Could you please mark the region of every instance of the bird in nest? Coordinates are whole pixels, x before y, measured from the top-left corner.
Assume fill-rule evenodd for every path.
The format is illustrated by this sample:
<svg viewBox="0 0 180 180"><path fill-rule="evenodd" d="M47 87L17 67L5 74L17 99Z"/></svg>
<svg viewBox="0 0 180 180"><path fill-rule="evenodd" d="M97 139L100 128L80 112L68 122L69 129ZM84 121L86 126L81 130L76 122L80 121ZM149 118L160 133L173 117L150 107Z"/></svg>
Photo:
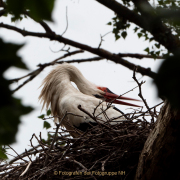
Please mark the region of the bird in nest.
<svg viewBox="0 0 180 180"><path fill-rule="evenodd" d="M54 69L49 73L43 81L42 85L43 87L40 94L39 99L43 104L42 109L46 106L47 110L50 106L51 110L51 114L55 117L55 122L58 123L65 114L67 114L65 118L64 117L60 125L65 127L69 132L72 137L77 137L87 130L87 128L91 128L99 123L104 123L108 121L111 124L116 124L126 120L126 116L123 116L123 112L111 105L112 103L131 106L140 107L140 106L121 101L118 99L127 100L131 100L138 101L138 100L122 96L119 96L110 91L107 87L98 86L91 82L87 80L79 70L74 66L65 62L64 64L56 65ZM71 82L73 82L76 84L77 88L74 87ZM114 118L116 120L109 121Z"/></svg>

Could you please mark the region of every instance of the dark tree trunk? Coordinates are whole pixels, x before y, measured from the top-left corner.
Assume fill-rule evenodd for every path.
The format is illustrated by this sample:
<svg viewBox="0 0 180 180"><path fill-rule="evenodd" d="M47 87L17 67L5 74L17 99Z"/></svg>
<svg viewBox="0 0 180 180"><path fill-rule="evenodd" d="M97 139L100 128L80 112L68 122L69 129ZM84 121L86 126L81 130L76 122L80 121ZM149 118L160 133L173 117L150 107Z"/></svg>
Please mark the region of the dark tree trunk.
<svg viewBox="0 0 180 180"><path fill-rule="evenodd" d="M144 146L144 148L140 156L139 161L138 168L137 168L135 180L163 180L167 179L176 180L180 180L180 168L179 170L180 164L180 110L176 110L172 109L172 108L168 102L165 102L164 106L162 107L157 121L155 125L155 127L150 134Z"/></svg>

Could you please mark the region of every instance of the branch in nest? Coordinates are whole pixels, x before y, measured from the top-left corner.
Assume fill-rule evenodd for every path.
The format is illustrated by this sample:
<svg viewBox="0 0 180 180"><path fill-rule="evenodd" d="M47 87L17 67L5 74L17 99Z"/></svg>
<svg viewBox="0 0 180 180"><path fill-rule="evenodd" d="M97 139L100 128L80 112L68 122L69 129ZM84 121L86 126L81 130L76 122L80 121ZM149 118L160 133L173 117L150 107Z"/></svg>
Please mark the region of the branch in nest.
<svg viewBox="0 0 180 180"><path fill-rule="evenodd" d="M151 122L154 123L154 117L153 113L150 109L147 103L142 94L142 90L141 87L144 82L142 81L143 82L139 83L135 75L135 73L137 69L137 67L135 67L133 74L133 79L135 80L139 87L139 92L138 96L141 98L149 112L149 114L150 114L152 118L151 117Z"/></svg>

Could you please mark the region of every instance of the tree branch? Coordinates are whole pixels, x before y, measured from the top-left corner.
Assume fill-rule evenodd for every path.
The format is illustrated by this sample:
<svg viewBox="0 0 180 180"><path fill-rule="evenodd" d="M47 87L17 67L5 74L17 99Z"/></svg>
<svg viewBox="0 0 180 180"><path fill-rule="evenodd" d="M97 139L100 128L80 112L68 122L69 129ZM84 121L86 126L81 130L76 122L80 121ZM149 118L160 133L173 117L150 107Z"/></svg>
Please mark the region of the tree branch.
<svg viewBox="0 0 180 180"><path fill-rule="evenodd" d="M180 179L180 175L179 166L176 164L179 163L180 156L179 151L180 153L180 148L179 144L180 136L179 134L180 130L180 111L178 108L177 110L173 109L167 101L166 101L163 107L162 107L154 128L149 135L143 149L139 159L138 168L137 168L135 180L150 180L171 179L176 180Z"/></svg>
<svg viewBox="0 0 180 180"><path fill-rule="evenodd" d="M104 60L105 58L97 56L97 57L90 58L78 59L69 60L63 61L58 62L60 61L55 62L58 64L67 63L75 63L90 62ZM138 54L126 53L128 54L121 53L116 54L120 57L128 57L133 58L140 59L140 60L144 58L151 58L153 58L151 59L155 58L150 55ZM161 56L157 56L156 59L162 59L160 60L165 59Z"/></svg>
<svg viewBox="0 0 180 180"><path fill-rule="evenodd" d="M0 17L5 14L5 10L3 9L4 10L0 10Z"/></svg>
<svg viewBox="0 0 180 180"><path fill-rule="evenodd" d="M135 53L118 53L117 55L120 57L127 57L139 59L148 58L153 58L154 60L154 58L152 55L148 55ZM164 59L164 57L162 56L156 56L156 59Z"/></svg>
<svg viewBox="0 0 180 180"><path fill-rule="evenodd" d="M46 33L53 34L55 33L51 30L51 28L43 21L41 21L39 22L44 29L45 29Z"/></svg>
<svg viewBox="0 0 180 180"><path fill-rule="evenodd" d="M126 19L151 33L154 37L155 40L167 48L169 51L174 52L174 51L179 49L180 47L180 41L176 36L172 34L171 30L164 24L162 22L158 16L153 13L151 13L155 11L152 7L147 0L132 0L140 12L142 14L140 15L135 12L130 10L114 0L95 0L97 1L113 11L118 15Z"/></svg>
<svg viewBox="0 0 180 180"><path fill-rule="evenodd" d="M15 89L11 92L13 93L20 89L21 88L26 84L32 80L40 73L41 73L41 71L48 66L53 65L59 60L75 54L85 52L81 50L76 50L78 51L69 52L57 59L56 59L49 63L42 64L36 65L40 67L39 68L28 74L22 77L10 80L9 81L10 83L19 81L20 80L29 76L30 76L30 77Z"/></svg>
<svg viewBox="0 0 180 180"><path fill-rule="evenodd" d="M152 72L150 68L144 68L140 66L138 66L123 59L117 55L110 52L106 50L97 48L94 48L84 44L79 43L63 37L54 33L53 34L41 33L37 33L19 29L19 28L9 25L1 23L0 22L0 27L2 27L8 29L13 30L23 35L24 36L31 36L36 37L47 38L51 40L55 40L62 43L70 45L74 47L82 49L97 55L104 58L108 59L116 63L120 64L133 71L135 66L139 67L138 68L137 72L141 73L143 75L150 76L148 77L154 78L156 75L156 73Z"/></svg>
<svg viewBox="0 0 180 180"><path fill-rule="evenodd" d="M123 17L133 23L141 27L145 27L147 30L149 26L147 22L144 18L140 17L142 16L140 15L135 12L130 10L126 7L114 0L95 0L98 2L101 4L102 4L113 11L120 16Z"/></svg>
<svg viewBox="0 0 180 180"><path fill-rule="evenodd" d="M137 95L141 98L149 112L149 113L151 116L151 123L153 126L154 122L154 113L152 113L147 103L146 98L145 100L142 94L142 90L141 87L144 82L143 80L140 84L138 81L135 74L136 72L136 68L135 68L133 73L133 77L132 77L138 85L139 89L139 94Z"/></svg>

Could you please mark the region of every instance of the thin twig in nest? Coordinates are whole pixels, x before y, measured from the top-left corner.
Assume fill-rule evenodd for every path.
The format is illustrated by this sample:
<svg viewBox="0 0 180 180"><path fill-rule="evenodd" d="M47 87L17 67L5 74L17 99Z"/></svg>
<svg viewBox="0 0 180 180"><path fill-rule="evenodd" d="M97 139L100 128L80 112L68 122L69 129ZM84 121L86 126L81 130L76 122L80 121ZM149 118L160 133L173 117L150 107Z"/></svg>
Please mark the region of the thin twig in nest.
<svg viewBox="0 0 180 180"><path fill-rule="evenodd" d="M152 113L147 103L142 94L142 92L141 87L144 82L142 81L143 82L139 83L135 75L136 70L137 72L137 67L135 67L133 73L133 79L135 80L139 87L139 92L138 96L141 98L149 112L149 113L151 116L151 122L154 123L154 119L153 112Z"/></svg>

